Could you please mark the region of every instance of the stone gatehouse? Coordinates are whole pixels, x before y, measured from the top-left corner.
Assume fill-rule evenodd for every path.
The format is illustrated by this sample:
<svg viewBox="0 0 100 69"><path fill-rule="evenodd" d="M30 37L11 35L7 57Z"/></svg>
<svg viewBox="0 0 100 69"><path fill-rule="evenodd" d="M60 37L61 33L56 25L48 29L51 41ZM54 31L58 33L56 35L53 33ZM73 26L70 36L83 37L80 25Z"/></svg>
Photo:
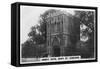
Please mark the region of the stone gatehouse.
<svg viewBox="0 0 100 69"><path fill-rule="evenodd" d="M72 30L74 30L75 23L73 21L73 16L70 14L66 12L58 10L52 10L54 11L50 12L46 18L47 22L46 26L47 28L47 49L48 47L47 51L50 57L51 56L55 57L60 56L65 56L66 48L71 45L71 42L70 37L75 36L73 33L76 32Z"/></svg>

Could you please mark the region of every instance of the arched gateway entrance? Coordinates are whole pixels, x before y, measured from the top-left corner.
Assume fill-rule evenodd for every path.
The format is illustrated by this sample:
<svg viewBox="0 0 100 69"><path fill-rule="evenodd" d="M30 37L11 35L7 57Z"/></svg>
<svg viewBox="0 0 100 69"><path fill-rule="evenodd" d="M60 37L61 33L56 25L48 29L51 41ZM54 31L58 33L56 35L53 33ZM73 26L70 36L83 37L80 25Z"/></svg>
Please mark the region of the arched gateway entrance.
<svg viewBox="0 0 100 69"><path fill-rule="evenodd" d="M53 40L52 44L53 48L52 46L53 50L53 56L58 57L56 56L60 56L60 42L57 38L56 36Z"/></svg>

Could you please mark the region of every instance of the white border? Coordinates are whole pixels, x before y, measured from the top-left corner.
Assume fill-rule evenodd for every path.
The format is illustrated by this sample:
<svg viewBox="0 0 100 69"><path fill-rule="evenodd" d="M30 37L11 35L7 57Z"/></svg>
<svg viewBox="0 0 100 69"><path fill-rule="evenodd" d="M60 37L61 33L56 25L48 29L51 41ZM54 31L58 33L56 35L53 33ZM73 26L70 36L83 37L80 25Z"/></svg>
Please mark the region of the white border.
<svg viewBox="0 0 100 69"><path fill-rule="evenodd" d="M77 61L80 61L80 60L95 60L97 58L95 57L96 55L95 55L95 50L97 50L95 49L96 46L95 45L96 42L95 42L96 40L95 40L96 33L94 32L94 58L88 58L88 59L56 60L56 61L53 60L53 61L22 62L22 53L21 53L22 47L20 43L20 64L27 64L27 63L46 63L46 62L75 61L77 60ZM95 29L95 24L97 23L95 22L96 19L95 19L95 13L97 12L94 10L93 9L76 9L76 8L67 8L68 10L79 10L79 11L94 11L94 31L96 31L96 29ZM56 7L41 7L41 6L29 6L30 7L50 8L50 9L66 9L66 8L56 8ZM21 25L21 19L20 19L20 25ZM21 6L20 6L20 11L21 11ZM21 31L20 31L20 35L21 35ZM20 16L21 16L21 13L20 13ZM49 58L52 58L52 57L49 57ZM20 39L21 40L21 38ZM20 26L21 27L21 26ZM21 29L21 28L20 28ZM20 42L21 43L21 42Z"/></svg>

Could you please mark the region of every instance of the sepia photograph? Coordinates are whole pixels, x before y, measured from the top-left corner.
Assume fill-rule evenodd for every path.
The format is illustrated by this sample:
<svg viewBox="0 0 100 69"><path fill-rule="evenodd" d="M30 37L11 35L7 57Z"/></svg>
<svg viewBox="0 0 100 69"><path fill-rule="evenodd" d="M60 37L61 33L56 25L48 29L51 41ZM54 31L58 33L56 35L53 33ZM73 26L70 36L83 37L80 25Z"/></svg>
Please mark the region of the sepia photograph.
<svg viewBox="0 0 100 69"><path fill-rule="evenodd" d="M73 8L47 7L35 6L21 5L20 8L20 64L35 63L55 62L64 61L73 61L90 60L95 60L96 58L96 54L95 50L96 46L96 42L95 42L96 37L95 37L96 35L95 30L96 32L95 26L96 28L95 15L96 13L94 9L85 9Z"/></svg>

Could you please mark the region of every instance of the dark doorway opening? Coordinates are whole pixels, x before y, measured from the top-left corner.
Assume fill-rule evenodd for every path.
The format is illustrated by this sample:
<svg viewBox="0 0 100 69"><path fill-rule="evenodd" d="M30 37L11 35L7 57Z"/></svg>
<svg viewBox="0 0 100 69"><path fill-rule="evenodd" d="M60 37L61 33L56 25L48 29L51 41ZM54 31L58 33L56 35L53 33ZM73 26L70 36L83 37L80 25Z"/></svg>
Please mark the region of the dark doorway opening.
<svg viewBox="0 0 100 69"><path fill-rule="evenodd" d="M60 56L60 47L58 46L54 46L53 49L53 55L56 57Z"/></svg>

